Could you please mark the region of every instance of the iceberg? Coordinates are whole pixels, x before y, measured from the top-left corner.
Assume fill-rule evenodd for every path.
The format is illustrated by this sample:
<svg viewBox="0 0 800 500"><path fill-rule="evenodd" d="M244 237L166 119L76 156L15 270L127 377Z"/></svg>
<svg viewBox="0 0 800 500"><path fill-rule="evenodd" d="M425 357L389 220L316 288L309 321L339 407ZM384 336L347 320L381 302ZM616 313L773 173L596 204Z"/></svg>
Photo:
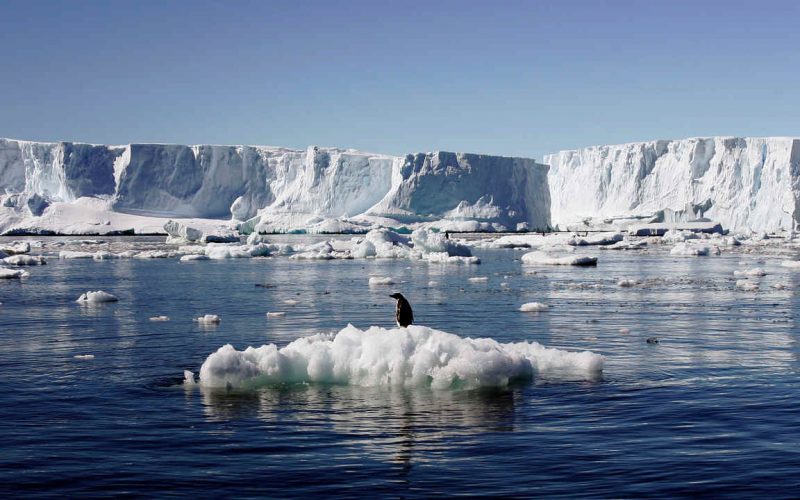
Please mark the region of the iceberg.
<svg viewBox="0 0 800 500"><path fill-rule="evenodd" d="M544 157L544 162L550 166L548 181L550 190L552 223L562 227L589 219L604 220L627 219L633 222L687 222L695 220L715 221L732 230L793 230L800 221L800 139L784 137L757 138L712 137L677 140L663 140L594 147L555 153Z"/></svg>
<svg viewBox="0 0 800 500"><path fill-rule="evenodd" d="M163 144L99 145L64 142L50 143L0 139L0 233L74 234L163 233L168 219L170 237L181 242L199 241L199 232L215 235L198 227L198 220L229 220L228 229L239 225L243 232L273 232L364 233L377 226L444 222L454 227L497 230L524 225L541 229L549 227L549 192L547 186L547 167L531 159L443 152L419 153L397 156L312 146L304 150L264 146L173 145Z"/></svg>

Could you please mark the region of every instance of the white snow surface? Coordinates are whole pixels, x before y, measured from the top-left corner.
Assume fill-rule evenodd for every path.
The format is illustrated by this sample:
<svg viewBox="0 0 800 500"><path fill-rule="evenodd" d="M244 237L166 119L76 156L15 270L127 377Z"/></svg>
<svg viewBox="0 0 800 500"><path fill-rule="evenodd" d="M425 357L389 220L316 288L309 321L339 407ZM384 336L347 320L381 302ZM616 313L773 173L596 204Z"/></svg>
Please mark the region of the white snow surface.
<svg viewBox="0 0 800 500"><path fill-rule="evenodd" d="M320 334L300 338L281 348L273 344L238 351L229 343L207 357L200 370L200 385L213 388L251 388L271 384L316 382L371 386L430 386L437 389L505 386L515 380L524 380L539 375L590 378L602 372L604 360L602 356L588 351L571 352L545 347L535 342L501 343L489 338L471 339L417 325L404 328L386 329L374 326L364 331L349 325L336 334Z"/></svg>
<svg viewBox="0 0 800 500"><path fill-rule="evenodd" d="M800 139L784 137L759 138L712 137L654 141L593 147L546 155L543 162L550 166L548 177L550 191L552 223L564 227L588 218L606 218L641 217L648 219L656 215L666 222L691 220L700 217L711 219L730 229L791 230L800 219Z"/></svg>

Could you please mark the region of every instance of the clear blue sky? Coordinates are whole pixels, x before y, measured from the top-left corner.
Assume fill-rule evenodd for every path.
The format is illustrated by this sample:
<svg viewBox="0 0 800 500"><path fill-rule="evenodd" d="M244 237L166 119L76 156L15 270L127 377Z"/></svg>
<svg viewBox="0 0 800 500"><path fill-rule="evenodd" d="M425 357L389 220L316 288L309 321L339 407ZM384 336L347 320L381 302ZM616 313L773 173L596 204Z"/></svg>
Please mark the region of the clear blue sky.
<svg viewBox="0 0 800 500"><path fill-rule="evenodd" d="M101 143L151 142L338 146L390 153L440 149L538 157L547 152L592 145L702 135L800 135L800 1L555 1L498 2L456 1L77 1L0 0L0 136L35 140L72 140Z"/></svg>

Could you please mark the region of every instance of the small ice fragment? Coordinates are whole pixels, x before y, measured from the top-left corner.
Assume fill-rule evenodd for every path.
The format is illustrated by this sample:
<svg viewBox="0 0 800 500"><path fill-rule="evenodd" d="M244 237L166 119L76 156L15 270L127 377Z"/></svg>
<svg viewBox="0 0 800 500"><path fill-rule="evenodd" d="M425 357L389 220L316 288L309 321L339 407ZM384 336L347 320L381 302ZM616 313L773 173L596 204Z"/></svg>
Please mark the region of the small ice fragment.
<svg viewBox="0 0 800 500"><path fill-rule="evenodd" d="M101 290L96 291L88 291L82 294L75 302L82 303L101 303L116 302L119 300L116 296Z"/></svg>
<svg viewBox="0 0 800 500"><path fill-rule="evenodd" d="M275 317L281 317L285 316L285 312L267 312L266 315L268 318Z"/></svg>
<svg viewBox="0 0 800 500"><path fill-rule="evenodd" d="M628 279L620 279L617 284L618 286L623 287L632 287L637 285L640 283L638 280Z"/></svg>
<svg viewBox="0 0 800 500"><path fill-rule="evenodd" d="M783 290L787 288L787 285L783 283L777 283L772 285L772 288L778 290Z"/></svg>
<svg viewBox="0 0 800 500"><path fill-rule="evenodd" d="M620 335L621 334L628 334L630 333L630 329L625 327L621 328L619 330Z"/></svg>
<svg viewBox="0 0 800 500"><path fill-rule="evenodd" d="M221 322L221 318L217 315L213 314L206 314L193 320L200 324L207 324L205 325L214 324L218 324Z"/></svg>
<svg viewBox="0 0 800 500"><path fill-rule="evenodd" d="M283 302L288 305L295 305L299 303L299 301L294 299L285 299Z"/></svg>
<svg viewBox="0 0 800 500"><path fill-rule="evenodd" d="M432 280L428 282L428 286L430 287L437 286L439 282Z"/></svg>
<svg viewBox="0 0 800 500"><path fill-rule="evenodd" d="M472 277L468 279L470 282L475 283L483 283L488 281L488 277L482 276L478 276L480 277Z"/></svg>
<svg viewBox="0 0 800 500"><path fill-rule="evenodd" d="M193 261L203 261L210 260L209 256L197 254L190 254L188 255L184 255L180 257L180 261L182 262Z"/></svg>
<svg viewBox="0 0 800 500"><path fill-rule="evenodd" d="M746 279L741 280L737 280L736 287L744 291L755 291L759 290L758 284L752 282Z"/></svg>
<svg viewBox="0 0 800 500"><path fill-rule="evenodd" d="M187 386L192 386L196 385L195 377L193 372L188 370L184 370L183 375L184 373L184 385Z"/></svg>
<svg viewBox="0 0 800 500"><path fill-rule="evenodd" d="M75 355L74 357L75 359L84 360L90 360L95 358L96 357L92 354L81 354L79 355Z"/></svg>
<svg viewBox="0 0 800 500"><path fill-rule="evenodd" d="M739 271L734 271L733 273L735 277L759 277L768 275L762 268L754 268L749 270Z"/></svg>
<svg viewBox="0 0 800 500"><path fill-rule="evenodd" d="M795 269L800 269L800 260L783 260L780 264L784 267Z"/></svg>
<svg viewBox="0 0 800 500"><path fill-rule="evenodd" d="M164 315L162 315L158 316L150 317L149 320L152 321L161 322L166 321L170 321L170 319L169 317Z"/></svg>
<svg viewBox="0 0 800 500"><path fill-rule="evenodd" d="M540 312L549 309L549 306L545 304L537 302L529 302L531 303L526 303L520 306L519 310L523 312Z"/></svg>
<svg viewBox="0 0 800 500"><path fill-rule="evenodd" d="M369 286L376 285L389 285L394 284L394 280L390 277L370 277L369 282Z"/></svg>

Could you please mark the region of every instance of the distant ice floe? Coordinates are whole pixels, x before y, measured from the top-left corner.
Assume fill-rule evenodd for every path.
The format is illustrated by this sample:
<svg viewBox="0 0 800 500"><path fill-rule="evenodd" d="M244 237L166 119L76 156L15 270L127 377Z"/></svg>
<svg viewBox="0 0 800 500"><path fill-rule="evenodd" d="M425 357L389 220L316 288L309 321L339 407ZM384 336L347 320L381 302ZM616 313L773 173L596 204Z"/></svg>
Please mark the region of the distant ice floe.
<svg viewBox="0 0 800 500"><path fill-rule="evenodd" d="M75 358L73 359L84 360L91 360L95 358L95 355L91 354L79 354L79 355L72 356Z"/></svg>
<svg viewBox="0 0 800 500"><path fill-rule="evenodd" d="M97 291L88 291L82 294L75 302L88 304L101 303L117 302L119 299L115 296L111 294L101 290Z"/></svg>
<svg viewBox="0 0 800 500"><path fill-rule="evenodd" d="M560 256L552 255L546 252L540 251L535 251L524 254L521 259L524 264L543 265L560 265L583 266L597 266L597 257L589 256L576 256L572 255Z"/></svg>
<svg viewBox="0 0 800 500"><path fill-rule="evenodd" d="M369 278L369 286L386 285L391 285L395 283L391 277L380 277L374 276Z"/></svg>
<svg viewBox="0 0 800 500"><path fill-rule="evenodd" d="M8 243L0 243L0 253L8 255L12 255L25 254L31 252L31 246L30 242L24 241L15 241Z"/></svg>
<svg viewBox="0 0 800 500"><path fill-rule="evenodd" d="M752 281L746 279L736 280L736 287L744 291L759 291L759 285Z"/></svg>
<svg viewBox="0 0 800 500"><path fill-rule="evenodd" d="M281 311L277 311L273 312L267 312L266 315L267 318L275 318L284 317L286 313Z"/></svg>
<svg viewBox="0 0 800 500"><path fill-rule="evenodd" d="M163 322L170 321L170 320L169 316L163 315L159 315L161 316L154 316L149 318L149 321L158 322Z"/></svg>
<svg viewBox="0 0 800 500"><path fill-rule="evenodd" d="M792 269L800 269L800 260L784 260L780 262L783 267L784 267Z"/></svg>
<svg viewBox="0 0 800 500"><path fill-rule="evenodd" d="M760 277L768 275L762 268L753 268L748 270L738 271L734 271L733 274L736 277Z"/></svg>
<svg viewBox="0 0 800 500"><path fill-rule="evenodd" d="M532 302L526 303L520 306L519 310L523 312L540 312L548 310L549 306L545 304L537 302Z"/></svg>
<svg viewBox="0 0 800 500"><path fill-rule="evenodd" d="M32 266L43 265L47 263L44 257L40 256L36 256L20 254L16 254L2 259L2 263L6 265L19 266Z"/></svg>
<svg viewBox="0 0 800 500"><path fill-rule="evenodd" d="M618 286L627 288L636 286L640 284L640 281L632 279L620 279L617 283Z"/></svg>
<svg viewBox="0 0 800 500"><path fill-rule="evenodd" d="M488 277L484 276L477 276L475 277L471 277L467 280L473 283L484 283L488 282Z"/></svg>
<svg viewBox="0 0 800 500"><path fill-rule="evenodd" d="M27 278L31 275L28 272L20 269L16 269L0 268L0 279L18 279Z"/></svg>
<svg viewBox="0 0 800 500"><path fill-rule="evenodd" d="M686 242L678 243L670 250L670 255L681 256L698 256L719 255L720 252L719 248L706 245L694 245Z"/></svg>
<svg viewBox="0 0 800 500"><path fill-rule="evenodd" d="M202 325L215 325L220 323L221 319L218 315L212 314L205 314L205 315L194 319L194 321Z"/></svg>
<svg viewBox="0 0 800 500"><path fill-rule="evenodd" d="M349 325L335 334L320 334L300 338L282 348L270 344L238 351L228 344L208 356L200 370L200 386L212 388L251 388L272 384L318 382L370 386L429 386L436 389L500 386L541 375L588 379L595 377L603 371L604 357L588 351L571 352L545 347L535 342L501 343L489 338L471 339L417 325L394 329L375 327L364 330Z"/></svg>

